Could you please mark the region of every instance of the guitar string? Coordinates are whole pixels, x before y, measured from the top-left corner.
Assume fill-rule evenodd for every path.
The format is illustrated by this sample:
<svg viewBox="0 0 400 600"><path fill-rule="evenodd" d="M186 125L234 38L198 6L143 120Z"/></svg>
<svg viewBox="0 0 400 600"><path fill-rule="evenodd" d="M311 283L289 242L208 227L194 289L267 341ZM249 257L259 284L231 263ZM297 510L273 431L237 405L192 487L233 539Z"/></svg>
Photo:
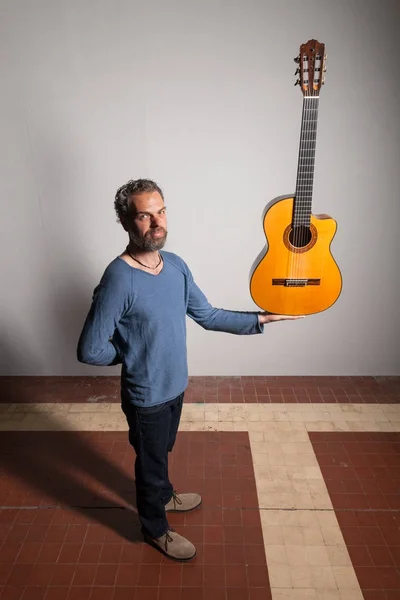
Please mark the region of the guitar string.
<svg viewBox="0 0 400 600"><path fill-rule="evenodd" d="M305 172L309 168L311 160L311 154L310 141L312 133L312 119L313 115L312 106L312 100L309 96L305 101L306 109L306 119L305 136L303 142L303 154L304 158L302 166L302 178L300 182L302 202L303 206L301 207L300 218L298 247L297 251L298 257L298 262L297 277L300 278L300 264L302 256L300 249L305 245L306 239L306 225L307 225L305 216L307 216L307 189L308 175L304 178Z"/></svg>
<svg viewBox="0 0 400 600"><path fill-rule="evenodd" d="M303 209L301 202L304 202L303 197L304 186L302 178L304 174L304 162L307 161L307 152L306 141L308 136L309 124L307 105L308 105L307 97L304 97L303 102L302 128L300 150L300 161L298 177L298 190L299 196L296 208L296 218L294 238L294 242L295 248L294 252L295 256L294 261L294 271L293 275L295 279L298 279L300 275L300 255L299 248L302 243L302 223L301 225Z"/></svg>
<svg viewBox="0 0 400 600"><path fill-rule="evenodd" d="M298 228L299 234L297 237L297 248L303 248L307 243L308 234L310 230L311 222L309 224L310 216L309 199L312 195L315 151L317 111L318 103L318 97L313 96L307 97L305 103L306 117L305 134L302 143L302 171L300 175L299 188L301 200L303 204L298 212ZM297 262L297 276L300 277L299 267L301 262L300 257L300 252L296 252L299 254Z"/></svg>

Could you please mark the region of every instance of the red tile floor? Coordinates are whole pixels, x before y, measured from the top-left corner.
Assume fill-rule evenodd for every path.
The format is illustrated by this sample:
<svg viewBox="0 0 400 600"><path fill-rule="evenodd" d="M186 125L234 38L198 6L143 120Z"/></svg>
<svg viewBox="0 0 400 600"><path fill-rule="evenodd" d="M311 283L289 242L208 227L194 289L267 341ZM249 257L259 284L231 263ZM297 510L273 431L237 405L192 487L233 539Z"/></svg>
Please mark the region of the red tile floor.
<svg viewBox="0 0 400 600"><path fill-rule="evenodd" d="M203 495L204 507L187 515L171 514L170 523L197 545L197 557L189 564L174 564L154 549L142 543L134 508L133 455L125 433L107 432L2 432L0 447L2 462L0 491L0 526L0 600L187 600L267 600L271 597L248 433L242 432L180 432L171 460L171 474L175 485L193 488Z"/></svg>
<svg viewBox="0 0 400 600"><path fill-rule="evenodd" d="M201 491L204 498L203 508L186 515L171 515L171 524L195 543L199 553L191 564L175 564L142 542L134 507L133 454L121 425L118 411L118 377L4 377L0 379L0 429L0 600L108 600L299 600L360 600L346 563L324 563L311 551L312 562L293 551L302 527L291 536L287 526L287 510L316 516L335 513L365 600L400 600L400 412L400 377L192 377L185 399L193 412L181 431L170 464L175 487ZM284 527L270 520L285 515ZM263 539L263 531L274 533L275 539ZM218 409L208 403L236 404ZM318 484L321 472L328 492ZM288 562L288 550L298 562ZM105 404L104 411L96 410L96 404ZM271 559L268 573L266 551ZM329 507L322 494L329 494ZM79 431L94 428L108 431ZM233 430L217 430L219 425ZM342 544L335 534L334 544Z"/></svg>
<svg viewBox="0 0 400 600"><path fill-rule="evenodd" d="M400 600L400 433L381 433L359 432L355 433L315 432L309 435L348 549L365 600Z"/></svg>
<svg viewBox="0 0 400 600"><path fill-rule="evenodd" d="M185 401L189 403L300 403L360 403L391 404L400 402L400 377L299 377L248 376L250 377L190 377L188 388L185 395ZM0 377L0 402L25 403L41 403L84 402L99 403L119 402L119 377Z"/></svg>

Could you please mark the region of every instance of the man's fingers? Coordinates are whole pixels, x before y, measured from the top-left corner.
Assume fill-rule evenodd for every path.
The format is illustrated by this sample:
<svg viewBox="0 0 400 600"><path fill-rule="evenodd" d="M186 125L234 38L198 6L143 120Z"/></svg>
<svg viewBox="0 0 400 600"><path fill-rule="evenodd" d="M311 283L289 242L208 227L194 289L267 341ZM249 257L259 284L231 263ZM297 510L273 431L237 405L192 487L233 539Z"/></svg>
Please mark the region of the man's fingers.
<svg viewBox="0 0 400 600"><path fill-rule="evenodd" d="M278 321L276 320L293 320L298 319L305 318L305 315L293 316L295 315L271 315L269 316L270 320Z"/></svg>

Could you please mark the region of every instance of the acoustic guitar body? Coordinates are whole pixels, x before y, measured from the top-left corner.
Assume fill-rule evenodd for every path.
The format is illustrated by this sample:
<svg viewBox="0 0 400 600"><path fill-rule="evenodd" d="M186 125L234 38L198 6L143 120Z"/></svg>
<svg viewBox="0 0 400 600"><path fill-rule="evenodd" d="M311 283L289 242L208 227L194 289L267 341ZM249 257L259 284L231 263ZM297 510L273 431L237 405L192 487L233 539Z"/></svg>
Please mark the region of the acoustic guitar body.
<svg viewBox="0 0 400 600"><path fill-rule="evenodd" d="M260 308L271 313L293 315L307 315L321 312L332 306L340 295L342 284L341 273L330 251L330 246L335 234L337 226L336 222L326 215L311 215L309 226L293 227L294 197L286 197L274 201L269 207L264 217L264 231L267 242L267 250L252 272L250 283L250 292L253 300Z"/></svg>

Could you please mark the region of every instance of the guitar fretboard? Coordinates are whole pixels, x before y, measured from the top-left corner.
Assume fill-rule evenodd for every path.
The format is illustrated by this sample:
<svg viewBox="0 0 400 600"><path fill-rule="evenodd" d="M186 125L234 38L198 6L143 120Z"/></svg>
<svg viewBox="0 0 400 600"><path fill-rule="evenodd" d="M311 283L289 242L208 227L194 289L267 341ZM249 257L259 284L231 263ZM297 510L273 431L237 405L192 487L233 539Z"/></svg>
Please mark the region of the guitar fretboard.
<svg viewBox="0 0 400 600"><path fill-rule="evenodd" d="M318 110L319 96L304 96L303 101L303 108L300 141L294 210L293 223L293 227L302 226L309 227L312 208L312 198L314 174L314 168L316 141Z"/></svg>

